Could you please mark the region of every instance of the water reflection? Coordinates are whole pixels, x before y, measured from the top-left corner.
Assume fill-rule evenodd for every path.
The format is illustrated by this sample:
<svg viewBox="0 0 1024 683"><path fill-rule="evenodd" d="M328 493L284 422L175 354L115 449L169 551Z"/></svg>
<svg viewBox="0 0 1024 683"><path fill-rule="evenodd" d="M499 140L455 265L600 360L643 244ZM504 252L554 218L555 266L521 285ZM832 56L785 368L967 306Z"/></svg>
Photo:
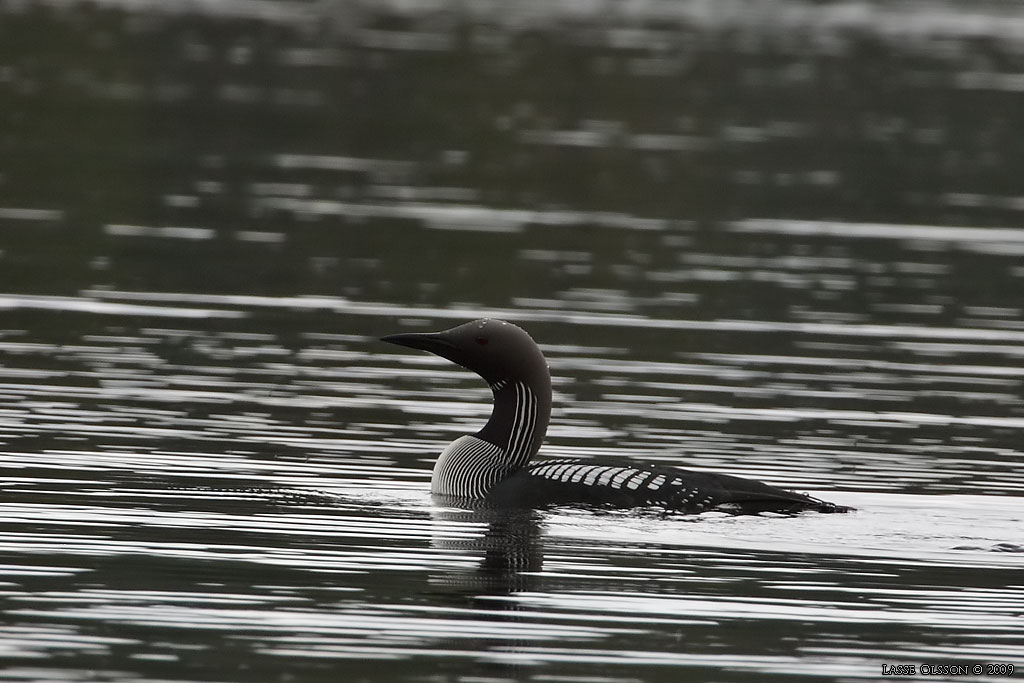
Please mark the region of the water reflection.
<svg viewBox="0 0 1024 683"><path fill-rule="evenodd" d="M432 512L434 519L483 526L483 535L466 538L454 538L445 534L436 535L432 540L433 547L456 551L480 559L473 571L431 576L430 583L448 593L474 598L481 595L505 595L533 589L537 582L537 576L543 567L541 516L539 512L527 510L491 510L457 511L441 509Z"/></svg>

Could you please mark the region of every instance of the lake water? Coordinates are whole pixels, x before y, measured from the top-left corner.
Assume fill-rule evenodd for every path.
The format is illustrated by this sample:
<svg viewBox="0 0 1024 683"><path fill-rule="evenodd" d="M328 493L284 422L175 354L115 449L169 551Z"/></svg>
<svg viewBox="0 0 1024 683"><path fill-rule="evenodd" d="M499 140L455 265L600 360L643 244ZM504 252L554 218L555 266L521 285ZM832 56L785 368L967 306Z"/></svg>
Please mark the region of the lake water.
<svg viewBox="0 0 1024 683"><path fill-rule="evenodd" d="M761 2L598 3L120 2L51 2L0 2L0 680L20 681L405 681L422 683L881 680L884 666L914 665L916 680L951 679L923 666L966 665L958 680L1018 679L1024 670L1024 226L1024 14L1015 3ZM746 475L858 508L855 514L739 517L566 509L502 514L441 508L428 495L432 460L455 436L476 431L489 414L489 392L481 379L438 358L378 342L385 333L443 329L483 315L515 320L538 340L551 364L556 403L543 457L610 457Z"/></svg>

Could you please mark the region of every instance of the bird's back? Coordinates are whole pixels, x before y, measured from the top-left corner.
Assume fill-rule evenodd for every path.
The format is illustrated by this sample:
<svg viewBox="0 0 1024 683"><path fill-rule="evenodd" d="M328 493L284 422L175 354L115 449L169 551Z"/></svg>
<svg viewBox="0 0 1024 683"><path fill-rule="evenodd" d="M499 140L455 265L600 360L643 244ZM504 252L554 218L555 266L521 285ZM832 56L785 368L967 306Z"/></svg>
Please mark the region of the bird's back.
<svg viewBox="0 0 1024 683"><path fill-rule="evenodd" d="M851 509L756 481L729 475L701 472L666 466L642 464L633 465L589 460L559 459L538 462L523 469L497 484L486 497L491 505L513 507L541 507L564 504L583 504L619 508L655 506L668 510L692 513L713 510L742 514L765 512L796 512L810 510L822 512L845 512Z"/></svg>

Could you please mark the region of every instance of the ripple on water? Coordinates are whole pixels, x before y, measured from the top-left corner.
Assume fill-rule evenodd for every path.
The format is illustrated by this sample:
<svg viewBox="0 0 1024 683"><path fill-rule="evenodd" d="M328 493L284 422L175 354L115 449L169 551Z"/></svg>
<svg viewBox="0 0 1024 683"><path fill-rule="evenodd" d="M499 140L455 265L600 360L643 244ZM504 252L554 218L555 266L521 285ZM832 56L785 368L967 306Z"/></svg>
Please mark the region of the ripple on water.
<svg viewBox="0 0 1024 683"><path fill-rule="evenodd" d="M1019 295L1024 234L1019 222L1015 164L1020 18L993 3L779 2L780 12L723 11L716 3L594 3L465 3L439 12L439 3L160 2L104 0L102 8L48 0L5 5L5 91L19 134L5 139L2 267L13 291L0 293L0 583L4 680L445 680L619 683L642 681L877 680L880 662L1022 659L1021 360L1024 338ZM541 342L553 369L556 403L545 455L646 460L751 476L859 508L854 514L740 517L569 509L503 516L435 507L428 493L431 462L448 441L486 419L488 391L478 379L436 358L383 348L381 333L441 328L485 315L517 320ZM596 83L626 87L643 112L610 100L565 102L564 93ZM962 89L1007 106L948 108ZM117 65L134 44L152 45L143 69ZM824 117L845 131L838 138L803 98L841 103ZM388 85L412 80L431 96L392 97ZM322 127L323 154L288 148ZM408 130L351 140L368 123L384 132L404 121ZM505 83L513 98L494 108L490 81ZM118 171L144 174L117 192ZM893 173L892 151L917 167ZM54 179L75 179L72 192L53 192ZM697 98L665 96L683 86ZM197 111L205 120L178 134Z"/></svg>

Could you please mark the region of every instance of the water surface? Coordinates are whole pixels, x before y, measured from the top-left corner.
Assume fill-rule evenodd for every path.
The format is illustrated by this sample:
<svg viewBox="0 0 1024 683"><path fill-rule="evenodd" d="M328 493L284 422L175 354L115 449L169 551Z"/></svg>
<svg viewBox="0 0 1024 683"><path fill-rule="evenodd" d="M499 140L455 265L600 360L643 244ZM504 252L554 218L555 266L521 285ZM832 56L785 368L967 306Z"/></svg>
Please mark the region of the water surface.
<svg viewBox="0 0 1024 683"><path fill-rule="evenodd" d="M522 681L553 682L878 680L883 664L1010 663L1024 669L1024 479L1019 435L1024 424L1020 166L1021 19L1011 3L962 10L942 3L806 3L730 4L497 6L330 3L0 3L0 671L10 681ZM442 508L428 494L435 454L488 417L490 394L480 379L442 359L379 343L385 333L441 329L484 315L511 319L531 331L550 361L556 398L544 457L612 457L750 476L858 508L852 515L743 516L573 509L498 514Z"/></svg>

